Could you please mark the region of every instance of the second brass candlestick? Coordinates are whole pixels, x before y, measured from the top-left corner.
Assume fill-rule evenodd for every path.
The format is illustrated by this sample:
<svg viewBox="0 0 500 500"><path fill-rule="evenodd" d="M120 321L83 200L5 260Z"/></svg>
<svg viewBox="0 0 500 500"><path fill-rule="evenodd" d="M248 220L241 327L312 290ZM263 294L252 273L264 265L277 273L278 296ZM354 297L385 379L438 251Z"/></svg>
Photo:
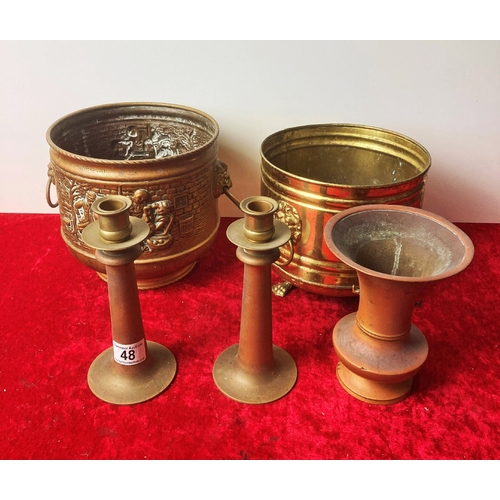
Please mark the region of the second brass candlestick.
<svg viewBox="0 0 500 500"><path fill-rule="evenodd" d="M297 378L297 369L293 358L284 350L274 345L272 341L272 317L271 264L278 260L280 256L279 247L287 243L291 236L289 228L283 223L274 220L274 214L278 208L278 203L271 198L257 196L244 199L240 205L245 217L232 223L227 230L228 239L237 246L237 258L244 263L244 278L239 343L227 348L216 360L213 371L214 380L219 389L227 396L239 402L257 404L272 402L286 395L293 387Z"/></svg>

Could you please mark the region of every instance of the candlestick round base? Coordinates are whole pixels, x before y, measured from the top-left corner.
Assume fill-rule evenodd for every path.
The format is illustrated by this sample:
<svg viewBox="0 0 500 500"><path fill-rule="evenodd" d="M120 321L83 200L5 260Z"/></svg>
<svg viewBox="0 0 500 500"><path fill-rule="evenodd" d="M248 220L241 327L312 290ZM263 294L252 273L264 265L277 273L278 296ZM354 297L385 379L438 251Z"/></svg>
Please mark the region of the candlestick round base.
<svg viewBox="0 0 500 500"><path fill-rule="evenodd" d="M241 403L256 404L262 404L276 401L291 391L297 379L297 367L292 357L285 350L273 345L274 366L272 370L257 374L248 372L242 368L238 360L238 350L239 344L235 344L222 352L215 362L213 370L213 378L220 391L230 398Z"/></svg>
<svg viewBox="0 0 500 500"><path fill-rule="evenodd" d="M171 351L162 345L151 341L147 341L147 359L140 364L128 366L120 365L114 361L112 347L101 353L91 365L88 374L88 385L95 396L108 403L119 405L130 405L144 402L153 398L161 393L170 385L174 378L177 370L177 364L174 356Z"/></svg>

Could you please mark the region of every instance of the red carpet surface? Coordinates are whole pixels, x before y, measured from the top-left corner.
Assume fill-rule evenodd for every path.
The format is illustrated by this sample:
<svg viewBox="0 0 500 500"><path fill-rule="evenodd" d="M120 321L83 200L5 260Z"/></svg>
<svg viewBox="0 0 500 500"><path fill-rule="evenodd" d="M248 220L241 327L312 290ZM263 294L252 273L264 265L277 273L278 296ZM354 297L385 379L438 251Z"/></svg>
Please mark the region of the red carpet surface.
<svg viewBox="0 0 500 500"><path fill-rule="evenodd" d="M295 289L285 298L273 297L273 342L287 351L298 366L298 381L290 393L278 401L263 405L244 405L227 398L216 387L211 376L214 361L224 349L238 342L243 268L224 232L232 219L223 219L216 243L184 280L161 289L139 292L146 338L167 346L177 358L178 370L172 386L155 399L134 406L115 406L100 401L88 390L87 371L94 358L112 344L106 283L69 253L60 237L59 215L0 214L0 316L3 338L0 361L1 432L0 459L96 460L101 459L309 460L400 459L497 460L500 456L500 340L498 284L500 280L500 224L458 224L473 240L476 254L471 265L460 275L426 286L412 321L424 332L429 344L429 357L416 378L411 396L392 406L369 405L353 398L340 387L335 375L336 357L332 344L332 330L337 321L357 308L357 299L324 297Z"/></svg>

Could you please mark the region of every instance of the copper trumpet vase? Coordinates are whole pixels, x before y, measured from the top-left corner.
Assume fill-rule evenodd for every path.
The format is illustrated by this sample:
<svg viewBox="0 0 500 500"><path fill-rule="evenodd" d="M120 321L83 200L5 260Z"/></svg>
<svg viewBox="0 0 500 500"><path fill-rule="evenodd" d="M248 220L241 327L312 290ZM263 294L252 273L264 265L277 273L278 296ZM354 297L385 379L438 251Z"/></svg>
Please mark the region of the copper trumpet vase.
<svg viewBox="0 0 500 500"><path fill-rule="evenodd" d="M251 404L260 404L272 402L286 395L293 387L297 378L297 369L293 358L284 350L274 345L272 340L271 265L280 258L279 248L290 240L290 231L286 224L274 220L273 216L278 208L278 202L266 197L256 196L244 199L240 205L245 217L232 223L227 230L228 239L237 246L237 257L244 265L244 276L239 343L228 348L220 354L214 365L213 372L214 381L221 392L230 398L239 402Z"/></svg>
<svg viewBox="0 0 500 500"><path fill-rule="evenodd" d="M88 383L91 390L98 398L106 402L119 405L128 405L146 401L158 395L169 386L175 376L177 367L175 358L169 349L155 342L146 341L143 327L134 262L142 252L140 244L148 235L150 226L144 221L135 217L129 217L131 201L128 197L112 195L94 201L92 208L98 219L86 227L82 233L82 238L90 248L94 248L96 259L106 268L112 332L112 346L100 354L91 365L88 374Z"/></svg>
<svg viewBox="0 0 500 500"><path fill-rule="evenodd" d="M325 227L324 236L326 244L337 257L356 271L359 282L359 304L357 312L347 315L336 324L333 331L333 344L338 357L337 378L344 389L358 399L369 403L386 405L396 403L406 398L411 391L413 378L425 362L428 354L428 344L424 335L412 322L413 311L423 287L429 282L448 278L464 270L471 262L474 252L473 244L467 235L444 218L418 208L383 205L366 205L343 211L332 218Z"/></svg>

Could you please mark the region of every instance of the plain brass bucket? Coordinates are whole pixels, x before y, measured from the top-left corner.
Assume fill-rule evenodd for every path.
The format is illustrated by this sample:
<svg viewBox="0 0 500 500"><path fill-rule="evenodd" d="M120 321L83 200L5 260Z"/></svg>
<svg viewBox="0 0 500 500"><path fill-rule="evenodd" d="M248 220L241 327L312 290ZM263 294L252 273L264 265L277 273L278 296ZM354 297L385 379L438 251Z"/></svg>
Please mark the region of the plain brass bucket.
<svg viewBox="0 0 500 500"><path fill-rule="evenodd" d="M116 103L88 108L63 117L48 129L47 138L50 148L50 163L48 168L47 201L51 207L59 206L62 237L72 254L79 260L105 277L105 267L96 260L93 249L89 248L81 238L82 231L95 219L92 209L94 200L109 195L123 195L131 199L130 215L148 222L150 232L143 245L143 252L135 263L137 280L139 289L155 288L168 284L184 277L213 243L220 223L217 199L231 184L226 165L217 159L219 127L215 120L201 111L177 105L157 103ZM57 187L57 203L51 200L51 184Z"/></svg>
<svg viewBox="0 0 500 500"><path fill-rule="evenodd" d="M280 203L276 217L287 224L292 232L293 258L287 266L274 266L275 271L285 282L311 292L332 296L350 296L358 283L356 272L337 258L328 248L323 239L324 228L332 216L345 209L366 204L388 204L405 205L420 208L422 204L426 179L431 163L431 156L424 147L404 135L383 129L360 125L338 124L321 124L290 128L274 133L263 141L261 148L261 194L272 198ZM283 247L282 254L286 254L290 251ZM292 256L284 255L286 261Z"/></svg>

